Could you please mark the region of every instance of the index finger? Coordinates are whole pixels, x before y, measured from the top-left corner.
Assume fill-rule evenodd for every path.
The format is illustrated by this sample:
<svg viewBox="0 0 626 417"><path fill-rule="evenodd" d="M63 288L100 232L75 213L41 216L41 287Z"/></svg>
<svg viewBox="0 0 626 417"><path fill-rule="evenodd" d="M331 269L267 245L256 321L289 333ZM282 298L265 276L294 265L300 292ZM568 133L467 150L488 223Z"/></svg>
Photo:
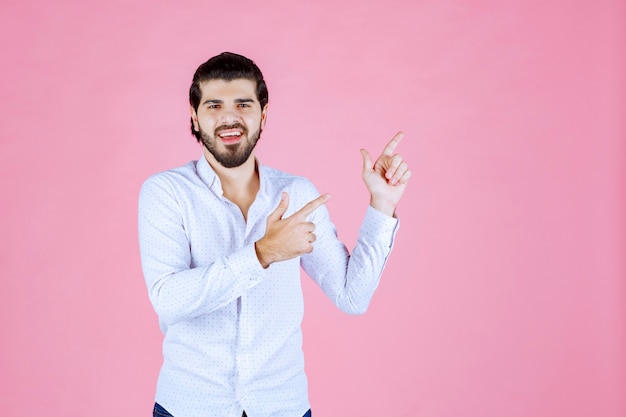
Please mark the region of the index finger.
<svg viewBox="0 0 626 417"><path fill-rule="evenodd" d="M386 145L382 153L384 155L392 155L397 146L405 134L401 131L397 133L396 133L389 143Z"/></svg>
<svg viewBox="0 0 626 417"><path fill-rule="evenodd" d="M300 210L293 214L293 216L301 216L305 218L310 214L323 205L331 198L330 194L324 194L311 201L301 208Z"/></svg>

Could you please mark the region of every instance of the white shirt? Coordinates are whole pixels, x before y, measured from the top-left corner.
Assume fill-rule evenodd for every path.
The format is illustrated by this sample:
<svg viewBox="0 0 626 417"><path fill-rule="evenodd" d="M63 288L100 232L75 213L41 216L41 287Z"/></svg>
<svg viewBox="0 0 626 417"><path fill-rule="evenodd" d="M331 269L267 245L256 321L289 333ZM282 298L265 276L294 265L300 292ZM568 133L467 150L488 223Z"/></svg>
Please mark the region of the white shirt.
<svg viewBox="0 0 626 417"><path fill-rule="evenodd" d="M245 221L239 207L223 197L220 180L203 156L181 167L154 175L142 185L139 202L139 238L142 266L151 302L158 316L161 329L164 334L163 351L164 361L157 384L156 401L176 417L240 417L244 408L250 416L300 417L309 409L302 345L301 323L303 315L303 299L300 280L300 265L342 311L357 314L364 312L378 283L398 226L397 220L368 207L352 256L338 239L325 206L318 208L308 219L316 224L314 251L295 259L275 263L263 270L256 255L254 243L264 236L267 216L277 208L283 190L289 193L290 203L285 218L319 195L314 186L305 178L287 174L258 164L260 189Z"/></svg>

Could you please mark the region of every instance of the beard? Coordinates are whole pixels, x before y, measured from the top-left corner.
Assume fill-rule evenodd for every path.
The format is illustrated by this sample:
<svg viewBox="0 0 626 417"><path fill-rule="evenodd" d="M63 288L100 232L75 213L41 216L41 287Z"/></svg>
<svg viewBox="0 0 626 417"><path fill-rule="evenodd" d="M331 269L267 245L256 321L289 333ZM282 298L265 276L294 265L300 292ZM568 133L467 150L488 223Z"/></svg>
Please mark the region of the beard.
<svg viewBox="0 0 626 417"><path fill-rule="evenodd" d="M260 125L257 131L250 135L247 128L241 124L238 123L226 126L222 126L216 129L212 137L199 126L201 142L220 164L226 168L232 168L240 166L248 160L257 143L260 138L261 130ZM242 129L242 137L245 136L245 139L235 144L222 145L227 149L220 150L218 144L219 139L216 139L220 131L233 128Z"/></svg>

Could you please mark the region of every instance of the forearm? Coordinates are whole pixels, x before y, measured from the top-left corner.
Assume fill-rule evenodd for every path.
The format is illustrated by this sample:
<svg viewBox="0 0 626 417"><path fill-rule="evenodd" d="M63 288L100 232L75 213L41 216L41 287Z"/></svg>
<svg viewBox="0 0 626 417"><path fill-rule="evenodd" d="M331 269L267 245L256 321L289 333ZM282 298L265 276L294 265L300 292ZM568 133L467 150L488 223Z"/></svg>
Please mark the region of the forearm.
<svg viewBox="0 0 626 417"><path fill-rule="evenodd" d="M338 308L347 313L354 314L362 314L367 308L374 292L377 287L383 270L393 245L393 240L398 227L398 221L369 207L359 232L359 237L351 255L336 237L333 230L322 235L311 254L303 257L302 261L304 269L317 283Z"/></svg>
<svg viewBox="0 0 626 417"><path fill-rule="evenodd" d="M151 262L148 254L143 256L144 275L147 283L150 300L159 318L168 325L181 320L195 317L218 309L234 301L249 289L256 285L262 278L262 269L255 256L253 244L231 255L215 260L211 265L192 268L173 268L160 262Z"/></svg>

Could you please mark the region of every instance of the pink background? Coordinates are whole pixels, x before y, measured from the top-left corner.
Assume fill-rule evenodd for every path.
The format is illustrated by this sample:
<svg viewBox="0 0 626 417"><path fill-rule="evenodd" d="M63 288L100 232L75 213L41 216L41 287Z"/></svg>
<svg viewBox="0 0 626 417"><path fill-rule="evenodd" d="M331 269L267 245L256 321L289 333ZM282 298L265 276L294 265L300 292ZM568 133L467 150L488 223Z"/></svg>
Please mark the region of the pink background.
<svg viewBox="0 0 626 417"><path fill-rule="evenodd" d="M159 367L161 337L141 275L136 236L136 205L139 186L148 175L198 158L202 152L188 131L187 89L196 66L225 49L251 56L265 72L270 92L269 121L258 151L263 163L310 177L321 191L335 194L329 206L342 238L352 246L368 197L360 179L360 146L377 153L397 129L407 132L399 150L410 163L415 174L398 212L403 221L395 249L369 312L360 317L343 316L306 277L305 349L314 416L421 416L426 417L553 416L618 417L626 415L625 313L626 187L626 8L623 1L396 1L105 1L3 1L0 7L1 80L0 85L0 265L0 394L2 413L9 416L149 416Z"/></svg>

